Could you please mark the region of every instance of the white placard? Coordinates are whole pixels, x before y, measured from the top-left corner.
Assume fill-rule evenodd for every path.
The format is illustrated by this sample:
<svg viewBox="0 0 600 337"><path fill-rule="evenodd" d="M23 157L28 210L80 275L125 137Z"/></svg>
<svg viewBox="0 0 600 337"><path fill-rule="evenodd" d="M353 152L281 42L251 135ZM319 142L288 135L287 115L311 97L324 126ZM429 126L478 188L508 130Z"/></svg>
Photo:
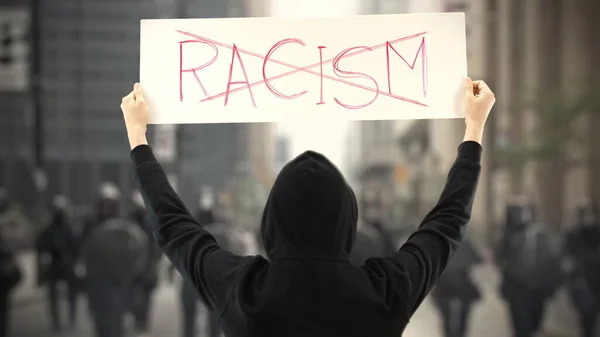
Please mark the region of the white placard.
<svg viewBox="0 0 600 337"><path fill-rule="evenodd" d="M377 120L454 118L461 117L459 98L462 80L467 72L465 26L464 13L373 15L336 18L291 19L287 18L185 19L141 20L141 40L140 81L144 87L155 124L258 122L281 122L315 120Z"/></svg>

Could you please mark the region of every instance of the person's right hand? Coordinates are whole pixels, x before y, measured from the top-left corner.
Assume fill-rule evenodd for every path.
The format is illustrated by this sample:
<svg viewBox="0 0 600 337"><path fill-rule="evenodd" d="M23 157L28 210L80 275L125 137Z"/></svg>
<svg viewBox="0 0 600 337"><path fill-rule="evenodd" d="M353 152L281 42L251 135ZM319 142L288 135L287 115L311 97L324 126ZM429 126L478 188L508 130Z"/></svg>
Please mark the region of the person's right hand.
<svg viewBox="0 0 600 337"><path fill-rule="evenodd" d="M464 82L464 89L465 94L463 102L463 107L465 115L466 130L463 142L464 141L474 141L481 144L483 139L483 129L488 116L495 102L495 98L494 94L484 81L473 81L469 78L466 78Z"/></svg>
<svg viewBox="0 0 600 337"><path fill-rule="evenodd" d="M464 103L465 121L468 126L483 126L495 102L495 96L494 94L484 81L473 81L469 78L466 78L464 83L465 91Z"/></svg>

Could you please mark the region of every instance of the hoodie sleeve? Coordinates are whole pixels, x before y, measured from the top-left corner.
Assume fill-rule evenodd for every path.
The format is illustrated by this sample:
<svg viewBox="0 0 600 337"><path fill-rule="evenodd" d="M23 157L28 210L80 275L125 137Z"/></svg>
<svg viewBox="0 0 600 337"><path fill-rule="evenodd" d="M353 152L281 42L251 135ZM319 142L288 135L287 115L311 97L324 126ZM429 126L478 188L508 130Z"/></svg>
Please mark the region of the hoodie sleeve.
<svg viewBox="0 0 600 337"><path fill-rule="evenodd" d="M150 221L152 228L153 235L161 249L185 280L193 284L199 295L201 301L219 318L225 310L231 292L238 280L240 273L251 258L238 256L220 247L213 236L200 225L187 209L171 186L163 169L156 159L149 145L141 145L131 150L131 158L135 167L135 176L139 183L144 202L156 221Z"/></svg>
<svg viewBox="0 0 600 337"><path fill-rule="evenodd" d="M449 172L445 186L436 206L428 213L417 230L410 237L402 247L390 257L373 259L368 260L363 267L371 274L376 275L386 274L385 287L391 286L394 292L386 292L390 296L400 296L400 301L404 303L408 322L442 273L464 236L466 226L470 219L472 208L481 168L481 158L482 148L477 142L467 141L459 145L457 157ZM388 303L395 303L398 299L388 298Z"/></svg>

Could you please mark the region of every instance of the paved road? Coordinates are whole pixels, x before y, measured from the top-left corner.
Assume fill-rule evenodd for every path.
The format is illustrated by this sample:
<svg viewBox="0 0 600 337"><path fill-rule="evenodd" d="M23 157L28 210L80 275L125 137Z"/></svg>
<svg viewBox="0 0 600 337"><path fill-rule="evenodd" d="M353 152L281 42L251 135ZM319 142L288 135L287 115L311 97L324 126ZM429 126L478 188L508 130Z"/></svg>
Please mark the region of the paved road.
<svg viewBox="0 0 600 337"><path fill-rule="evenodd" d="M484 265L475 271L475 277L482 288L483 298L475 307L471 320L472 324L469 336L511 337L511 333L506 310L503 303L496 294L498 276L490 265ZM42 299L38 290L36 297L32 295L37 292L29 290L30 295L26 296L27 290L23 288L20 295L21 299L15 306L12 313L13 336L41 337L52 336L63 336L92 337L85 307L85 298L80 299L80 324L74 331L58 334L50 334L48 328L50 324L46 312L46 303ZM164 282L156 295L155 301L153 337L179 337L180 310L177 287ZM404 335L406 337L441 337L439 330L439 319L435 309L427 299L412 319ZM546 333L542 336L570 337L578 336L574 330L559 332L556 322L574 320L568 313L561 312L559 308L564 308L564 294L560 294L546 316L546 331L554 331L553 335ZM198 324L203 324L200 316Z"/></svg>
<svg viewBox="0 0 600 337"><path fill-rule="evenodd" d="M48 336L83 337L92 337L84 305L85 298L81 300L80 325L75 330L59 334L49 334L48 329L50 323L46 314L45 302L32 303L15 308L13 312L13 336L44 337ZM177 288L171 286L163 286L156 295L157 305L154 314L153 337L178 337L180 332L179 327L180 311ZM438 320L435 311L427 301L413 319L404 336L411 337L423 336L434 337L439 336L438 329ZM508 335L497 334L493 337L503 337ZM471 336L482 336L475 331ZM199 324L202 325L202 317L199 317ZM66 306L63 311L66 313Z"/></svg>

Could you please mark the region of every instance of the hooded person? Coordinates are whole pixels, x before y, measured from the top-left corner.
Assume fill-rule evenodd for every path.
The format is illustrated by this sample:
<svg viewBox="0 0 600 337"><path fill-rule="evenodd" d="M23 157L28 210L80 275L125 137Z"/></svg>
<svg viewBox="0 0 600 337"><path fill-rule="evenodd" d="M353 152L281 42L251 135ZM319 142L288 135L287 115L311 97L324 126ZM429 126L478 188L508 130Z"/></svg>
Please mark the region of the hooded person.
<svg viewBox="0 0 600 337"><path fill-rule="evenodd" d="M278 175L269 195L262 217L261 233L268 260L261 256L240 256L222 248L210 233L200 225L187 209L171 186L164 171L147 144L145 133L148 120L148 110L140 84L135 84L133 92L124 98L121 105L129 137L132 161L142 194L158 220L153 233L163 251L186 281L193 284L200 299L215 316L226 336L346 336L399 336L444 269L462 238L470 216L481 167L481 143L484 123L494 102L493 94L483 82L474 82L465 79L465 105L467 130L438 203L425 218L419 228L397 252L390 256L369 259L361 266L353 266L349 260L357 231L358 209L355 194L338 169L324 155L311 151L304 152L286 165Z"/></svg>

